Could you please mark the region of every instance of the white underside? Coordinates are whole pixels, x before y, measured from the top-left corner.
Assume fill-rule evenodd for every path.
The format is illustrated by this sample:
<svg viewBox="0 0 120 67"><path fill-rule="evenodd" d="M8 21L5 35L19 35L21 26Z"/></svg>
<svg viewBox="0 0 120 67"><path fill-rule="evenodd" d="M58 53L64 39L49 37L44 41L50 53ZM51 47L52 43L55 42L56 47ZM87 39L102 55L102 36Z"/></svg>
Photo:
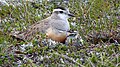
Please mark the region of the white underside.
<svg viewBox="0 0 120 67"><path fill-rule="evenodd" d="M66 27L67 32L69 29L70 31L70 26L68 21L67 19L65 24L67 25L65 25Z"/></svg>
<svg viewBox="0 0 120 67"><path fill-rule="evenodd" d="M69 16L64 14L58 14L58 15L61 19L65 21L64 25L65 23L65 26L66 30L70 30L70 26L68 20Z"/></svg>

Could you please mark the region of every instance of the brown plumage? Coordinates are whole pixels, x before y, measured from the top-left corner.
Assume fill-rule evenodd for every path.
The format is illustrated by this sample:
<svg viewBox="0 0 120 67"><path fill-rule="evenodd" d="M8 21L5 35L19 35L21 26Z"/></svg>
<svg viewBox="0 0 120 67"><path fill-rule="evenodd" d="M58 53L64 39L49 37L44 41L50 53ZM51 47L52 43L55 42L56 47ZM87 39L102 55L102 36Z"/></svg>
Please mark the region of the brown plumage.
<svg viewBox="0 0 120 67"><path fill-rule="evenodd" d="M56 9L58 10L55 9L50 17L47 18L37 22L37 23L34 24L28 27L28 29L24 31L14 35L15 37L20 39L27 40L31 40L35 37L36 37L37 34L43 33L47 35L47 37L55 41L60 42L64 42L66 40L67 36L67 31L71 30L70 29L69 24L67 20L70 16L74 16L70 14L67 10L67 9L62 10L60 6L59 8ZM62 15L64 16L61 16Z"/></svg>
<svg viewBox="0 0 120 67"><path fill-rule="evenodd" d="M66 31L56 30L58 29L49 28L46 33L47 37L55 41L62 42L60 43L65 43L66 37L67 39L67 35L68 35Z"/></svg>

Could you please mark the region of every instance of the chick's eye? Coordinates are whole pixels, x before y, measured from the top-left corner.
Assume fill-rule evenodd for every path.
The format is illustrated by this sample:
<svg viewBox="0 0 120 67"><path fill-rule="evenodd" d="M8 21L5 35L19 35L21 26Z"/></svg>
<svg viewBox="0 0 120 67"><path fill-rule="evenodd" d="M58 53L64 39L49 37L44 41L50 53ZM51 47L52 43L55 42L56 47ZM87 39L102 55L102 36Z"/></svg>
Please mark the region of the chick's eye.
<svg viewBox="0 0 120 67"><path fill-rule="evenodd" d="M63 13L63 11L58 11L61 13Z"/></svg>

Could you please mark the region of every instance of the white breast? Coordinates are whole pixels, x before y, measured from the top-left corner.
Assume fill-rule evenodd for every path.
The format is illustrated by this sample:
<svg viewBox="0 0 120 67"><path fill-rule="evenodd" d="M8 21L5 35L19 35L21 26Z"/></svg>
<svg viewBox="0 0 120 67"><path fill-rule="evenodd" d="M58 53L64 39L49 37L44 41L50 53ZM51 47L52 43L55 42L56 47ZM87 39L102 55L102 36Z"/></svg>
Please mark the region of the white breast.
<svg viewBox="0 0 120 67"><path fill-rule="evenodd" d="M70 30L70 26L68 20L66 19L65 25L66 31Z"/></svg>
<svg viewBox="0 0 120 67"><path fill-rule="evenodd" d="M70 26L68 20L69 16L65 14L59 14L57 15L61 18L59 19L63 19L61 20L64 21L63 26L64 26L66 31L70 30Z"/></svg>

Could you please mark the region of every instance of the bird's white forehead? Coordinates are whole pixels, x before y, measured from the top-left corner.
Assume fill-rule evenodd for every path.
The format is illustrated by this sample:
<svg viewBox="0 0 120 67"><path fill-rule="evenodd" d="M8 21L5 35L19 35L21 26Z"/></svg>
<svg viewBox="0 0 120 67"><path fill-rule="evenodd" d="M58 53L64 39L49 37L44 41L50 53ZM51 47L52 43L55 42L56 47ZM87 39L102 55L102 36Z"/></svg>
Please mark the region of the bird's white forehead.
<svg viewBox="0 0 120 67"><path fill-rule="evenodd" d="M53 12L58 11L64 11L66 10L58 9L54 9Z"/></svg>
<svg viewBox="0 0 120 67"><path fill-rule="evenodd" d="M60 9L54 9L53 12L57 11L61 11L65 12L70 13L69 10L69 9L64 10Z"/></svg>

